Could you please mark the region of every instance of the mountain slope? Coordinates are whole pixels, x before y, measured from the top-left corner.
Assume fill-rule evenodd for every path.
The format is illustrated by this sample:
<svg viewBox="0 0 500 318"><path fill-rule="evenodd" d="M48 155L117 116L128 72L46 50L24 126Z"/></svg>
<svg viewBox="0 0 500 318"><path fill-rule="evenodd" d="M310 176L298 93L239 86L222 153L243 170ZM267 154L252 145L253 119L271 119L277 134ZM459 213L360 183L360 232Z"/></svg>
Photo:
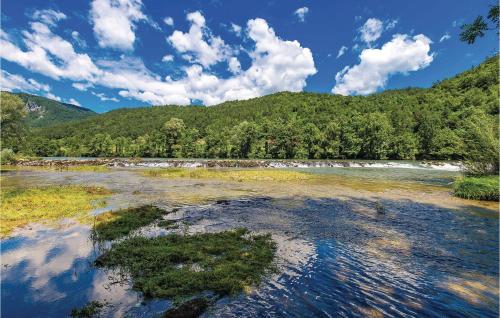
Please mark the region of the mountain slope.
<svg viewBox="0 0 500 318"><path fill-rule="evenodd" d="M91 117L98 114L89 109L66 103L62 103L51 99L34 95L23 93L14 93L18 96L25 102L28 113L26 117L26 122L29 127L45 127L61 123L65 123L71 121L79 120Z"/></svg>
<svg viewBox="0 0 500 318"><path fill-rule="evenodd" d="M419 158L436 159L461 159L465 150L464 145L468 141L467 128L477 121L489 127L496 127L494 138L498 138L498 55L488 59L480 65L449 79L444 80L427 89L412 88L387 91L366 96L343 96L327 94L283 92L243 101L229 101L213 107L185 106L160 106L116 110L78 121L54 125L37 131L38 143L50 140L51 148L32 151L41 154L53 154L161 156L171 156L165 145L164 124L172 118L182 119L186 128L182 135L184 139L175 141L176 156L239 157L251 156L261 158L353 158L376 159L386 158L403 159Z"/></svg>
<svg viewBox="0 0 500 318"><path fill-rule="evenodd" d="M346 109L363 113L378 111L389 112L402 109L414 110L426 106L438 111L446 111L445 102L453 103L452 107L458 108L468 106L459 101L472 93L487 98L486 104L481 105L487 113L493 114L498 113L496 98L496 90L498 86L498 57L494 56L476 67L439 83L428 89L413 88L387 91L367 96L344 96L303 92L299 93L283 92L243 101L230 101L211 107L187 106L157 106L115 110L81 121L58 125L42 130L45 136L58 138L79 134L107 133L114 137L122 136L134 138L160 129L165 122L174 116L183 120L187 126L203 130L208 126L225 127L234 125L242 121L256 121L264 119L284 119L288 117L303 118L318 125L326 124L332 117L346 112Z"/></svg>

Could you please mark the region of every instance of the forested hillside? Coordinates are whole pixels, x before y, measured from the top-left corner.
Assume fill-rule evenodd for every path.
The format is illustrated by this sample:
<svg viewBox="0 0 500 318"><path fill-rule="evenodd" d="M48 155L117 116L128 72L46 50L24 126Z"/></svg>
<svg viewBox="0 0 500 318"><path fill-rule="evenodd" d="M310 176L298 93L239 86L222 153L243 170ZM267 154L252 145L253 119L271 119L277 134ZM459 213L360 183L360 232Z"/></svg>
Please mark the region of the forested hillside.
<svg viewBox="0 0 500 318"><path fill-rule="evenodd" d="M480 65L453 78L445 80L428 89L407 89L387 91L367 96L344 96L325 94L284 92L244 101L233 101L210 107L191 106L185 107L167 106L117 110L76 122L61 124L33 131L22 148L24 152L45 156L119 156L245 158L302 158L319 159L329 158L400 159L460 159L468 152L479 148L497 150L498 130L498 56L493 56Z"/></svg>
<svg viewBox="0 0 500 318"><path fill-rule="evenodd" d="M70 121L84 119L96 115L96 113L89 109L66 103L59 102L51 99L34 95L23 93L16 93L15 95L19 96L24 102L26 106L27 114L25 118L26 122L29 127L44 127L60 123L64 123Z"/></svg>

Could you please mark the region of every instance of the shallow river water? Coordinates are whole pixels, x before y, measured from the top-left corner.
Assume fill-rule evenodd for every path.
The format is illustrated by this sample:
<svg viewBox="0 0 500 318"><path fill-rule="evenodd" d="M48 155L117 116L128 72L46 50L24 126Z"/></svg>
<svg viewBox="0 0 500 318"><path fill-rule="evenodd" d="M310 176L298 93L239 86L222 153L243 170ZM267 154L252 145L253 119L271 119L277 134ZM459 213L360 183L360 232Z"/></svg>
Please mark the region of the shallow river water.
<svg viewBox="0 0 500 318"><path fill-rule="evenodd" d="M148 178L139 173L140 168L113 168L108 172L59 172L36 169L2 172L2 187L23 187L39 185L79 184L103 186L113 191L105 207L91 212L97 214L107 210L150 203L169 209L178 208L167 218L186 221L192 224L181 231L193 232L216 231L244 226L255 232L271 233L278 246L277 260L279 271L264 280L262 284L237 296L221 299L205 313L206 317L448 317L499 317L499 224L498 203L463 200L450 196L450 184L459 172L427 168L356 167L352 168L313 168L297 169L320 175L317 179L291 182L231 182L227 181ZM111 303L106 312L108 316L155 317L170 306L169 300L145 301L126 284L117 283L112 274L93 267L92 263L101 250L89 238L90 226L63 219L58 225L30 225L16 231L1 242L1 309L3 317L67 317L72 308L82 306L93 299ZM168 232L153 226L140 230L146 235L161 235Z"/></svg>

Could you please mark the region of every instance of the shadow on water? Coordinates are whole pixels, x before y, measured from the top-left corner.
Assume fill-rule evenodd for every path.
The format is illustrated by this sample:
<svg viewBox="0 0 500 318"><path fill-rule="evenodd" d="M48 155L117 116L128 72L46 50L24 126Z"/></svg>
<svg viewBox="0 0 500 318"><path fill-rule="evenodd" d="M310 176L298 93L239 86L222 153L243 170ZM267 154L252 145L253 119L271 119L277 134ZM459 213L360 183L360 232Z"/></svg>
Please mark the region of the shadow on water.
<svg viewBox="0 0 500 318"><path fill-rule="evenodd" d="M463 316L498 317L498 266L499 262L498 213L491 210L465 206L459 209L452 209L408 199L400 199L347 197L342 199L289 197L275 198L261 196L215 202L209 205L185 207L168 216L176 220L189 222L189 232L218 231L230 228L245 227L258 232L271 232L278 245L278 263L281 270L280 274L268 278L257 288L235 297L222 299L206 312L203 316L253 317L257 316L324 317L340 316L379 317L459 317ZM89 227L74 225L56 230L40 228L2 241L2 312L5 316L28 317L66 317L73 307L80 307L90 300L105 300L113 303L109 316L123 316L126 312L133 316L153 316L168 307L169 302L154 301L143 304L141 297L91 265L99 252L88 239Z"/></svg>

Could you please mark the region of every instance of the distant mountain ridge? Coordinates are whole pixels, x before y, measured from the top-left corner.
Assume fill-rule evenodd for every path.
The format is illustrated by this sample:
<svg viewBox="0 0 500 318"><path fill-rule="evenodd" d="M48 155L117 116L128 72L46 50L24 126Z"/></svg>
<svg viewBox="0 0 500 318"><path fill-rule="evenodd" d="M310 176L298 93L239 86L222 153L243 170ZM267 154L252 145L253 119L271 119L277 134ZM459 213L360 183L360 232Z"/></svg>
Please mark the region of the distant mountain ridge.
<svg viewBox="0 0 500 318"><path fill-rule="evenodd" d="M60 102L47 98L35 95L24 93L13 93L18 96L25 102L25 106L28 112L25 120L28 126L38 128L46 127L58 124L66 123L72 121L85 119L97 115L97 113L87 108L67 103Z"/></svg>

